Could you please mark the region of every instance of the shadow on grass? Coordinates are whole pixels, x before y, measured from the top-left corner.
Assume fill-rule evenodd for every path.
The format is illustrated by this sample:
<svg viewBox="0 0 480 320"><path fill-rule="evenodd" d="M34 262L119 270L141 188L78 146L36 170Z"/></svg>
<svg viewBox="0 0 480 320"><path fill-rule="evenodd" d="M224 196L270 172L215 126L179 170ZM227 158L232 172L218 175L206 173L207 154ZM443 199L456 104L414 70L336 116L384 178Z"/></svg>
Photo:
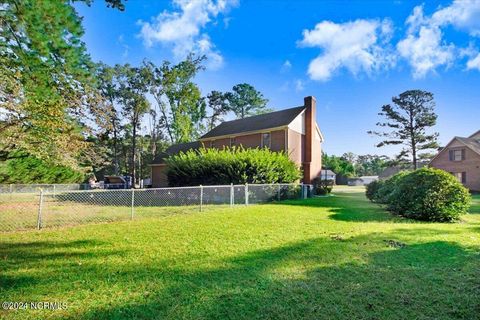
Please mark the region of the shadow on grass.
<svg viewBox="0 0 480 320"><path fill-rule="evenodd" d="M279 204L286 205L324 208L330 213L329 218L337 221L360 222L411 222L408 220L391 214L380 206L370 202L365 199L364 193L360 192L351 192L347 193L340 193L327 197L318 197L302 200L292 200L280 202Z"/></svg>
<svg viewBox="0 0 480 320"><path fill-rule="evenodd" d="M477 253L470 252L454 243L440 241L406 246L394 249L386 245L387 238L383 235L379 237L361 237L340 241L321 238L272 249L257 251L223 261L222 268L193 271L179 269L165 270L146 265L142 271L166 282L166 289L153 295L148 294L137 301L114 307L101 308L87 312L82 317L92 319L139 318L256 319L342 319L361 318L376 319L397 318L400 313L404 319L424 317L438 319L475 318L480 310L480 281L477 276L480 263ZM354 262L347 257L366 242L377 242L386 248L367 253L363 261ZM295 268L295 272L289 273L290 268Z"/></svg>
<svg viewBox="0 0 480 320"><path fill-rule="evenodd" d="M1 254L10 254L10 262L0 264L9 277L2 284L2 290L28 281L30 286L22 289L24 295L28 293L38 294L38 288L53 287L56 297L74 295L81 291L80 297L93 299L71 303L72 310L63 317L74 319L170 319L184 318L207 319L385 319L399 318L406 319L422 318L439 319L474 319L480 312L480 278L478 272L480 265L478 248L464 248L455 243L440 241L421 243L408 243L413 236L402 234L403 230L396 230L389 233L377 233L344 239L318 238L216 260L202 261L178 264L177 259L148 263L138 262L129 255L130 263L123 267L91 259L96 254L83 256L84 266L80 269L70 267L71 260L59 261L57 256L40 253L55 248L66 254L70 249L80 249L104 245L96 241L28 244L18 243L2 248ZM42 275L41 270L47 266L56 261L54 271L63 273L63 280L78 284L73 288L67 283L56 283L59 279ZM34 273L12 275L27 260L31 268L38 265ZM416 229L416 237L430 235L431 230ZM79 312L78 307L87 303L91 304Z"/></svg>
<svg viewBox="0 0 480 320"><path fill-rule="evenodd" d="M0 292L9 289L17 289L20 287L33 287L37 284L50 280L55 281L56 277L51 275L52 270L59 275L74 270L79 266L77 261L85 261L99 259L114 254L120 254L121 252L117 250L109 250L104 247L109 244L102 241L92 240L78 240L76 241L48 241L4 243L0 244L0 260L4 260L0 265ZM44 266L34 275L27 274L20 276L9 275L9 271L14 272L21 268L29 270L38 268L40 266Z"/></svg>

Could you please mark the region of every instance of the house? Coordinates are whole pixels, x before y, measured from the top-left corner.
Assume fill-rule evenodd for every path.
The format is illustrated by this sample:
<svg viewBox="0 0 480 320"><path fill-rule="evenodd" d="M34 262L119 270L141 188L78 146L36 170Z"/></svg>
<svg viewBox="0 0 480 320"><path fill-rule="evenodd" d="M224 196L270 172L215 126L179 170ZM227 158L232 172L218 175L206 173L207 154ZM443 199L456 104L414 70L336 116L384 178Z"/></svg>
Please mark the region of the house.
<svg viewBox="0 0 480 320"><path fill-rule="evenodd" d="M323 169L321 170L321 174L320 176L322 180L333 181L335 183L336 178L336 174L332 171L327 169Z"/></svg>
<svg viewBox="0 0 480 320"><path fill-rule="evenodd" d="M480 130L466 138L464 137L455 137L443 148L439 152L431 161L429 165L432 167L444 170L452 174L463 184L472 191L480 191Z"/></svg>
<svg viewBox="0 0 480 320"><path fill-rule="evenodd" d="M222 148L236 146L242 146L246 148L268 148L273 151L285 151L289 156L303 171L303 183L309 183L321 173L321 145L323 141L323 136L316 122L316 101L314 97L310 96L304 98L304 105L297 107L231 121L225 121L201 137L198 141L170 146L163 154L155 158L151 165L152 187L161 187L168 186L168 180L166 175L167 167L164 160L168 157L183 151L194 150L202 147L209 148Z"/></svg>
<svg viewBox="0 0 480 320"><path fill-rule="evenodd" d="M365 186L369 184L374 181L376 181L380 178L377 176L362 176L360 177L352 178L348 180L348 185L351 186Z"/></svg>

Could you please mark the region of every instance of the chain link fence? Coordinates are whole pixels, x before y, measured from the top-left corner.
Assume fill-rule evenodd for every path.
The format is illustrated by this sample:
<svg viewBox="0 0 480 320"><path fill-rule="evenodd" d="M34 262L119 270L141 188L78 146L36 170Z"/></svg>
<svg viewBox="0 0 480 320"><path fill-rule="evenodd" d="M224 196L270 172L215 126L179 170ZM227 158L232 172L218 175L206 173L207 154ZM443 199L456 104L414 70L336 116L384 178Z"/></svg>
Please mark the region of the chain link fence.
<svg viewBox="0 0 480 320"><path fill-rule="evenodd" d="M247 184L241 185L203 186L193 187L142 189L104 190L64 190L48 188L42 189L36 193L0 193L0 232L76 225L80 224L129 220L151 217L159 217L176 214L182 214L194 211L202 211L210 207L248 205L273 202L289 199L297 199L311 197L313 188L309 185L297 184Z"/></svg>

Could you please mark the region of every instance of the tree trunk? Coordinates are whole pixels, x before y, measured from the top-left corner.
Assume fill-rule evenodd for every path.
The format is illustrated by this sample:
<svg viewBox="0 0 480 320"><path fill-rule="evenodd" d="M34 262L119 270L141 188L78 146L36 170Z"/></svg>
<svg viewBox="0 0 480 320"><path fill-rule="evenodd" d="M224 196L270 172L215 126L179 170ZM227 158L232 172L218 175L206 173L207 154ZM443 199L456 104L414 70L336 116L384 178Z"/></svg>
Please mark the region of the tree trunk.
<svg viewBox="0 0 480 320"><path fill-rule="evenodd" d="M133 183L132 187L135 188L136 176L136 131L137 121L134 119L132 122L133 127L132 136L132 152L131 167L132 185Z"/></svg>
<svg viewBox="0 0 480 320"><path fill-rule="evenodd" d="M417 164L416 145L416 140L414 126L414 112L413 108L410 108L409 111L409 115L410 121L409 126L410 124L410 134L411 142L412 158L412 162L414 170L417 170Z"/></svg>
<svg viewBox="0 0 480 320"><path fill-rule="evenodd" d="M112 120L113 130L113 139L114 147L113 145L114 152L114 156L113 154L114 160L114 174L117 175L119 174L119 165L118 156L117 133L116 123L115 119Z"/></svg>

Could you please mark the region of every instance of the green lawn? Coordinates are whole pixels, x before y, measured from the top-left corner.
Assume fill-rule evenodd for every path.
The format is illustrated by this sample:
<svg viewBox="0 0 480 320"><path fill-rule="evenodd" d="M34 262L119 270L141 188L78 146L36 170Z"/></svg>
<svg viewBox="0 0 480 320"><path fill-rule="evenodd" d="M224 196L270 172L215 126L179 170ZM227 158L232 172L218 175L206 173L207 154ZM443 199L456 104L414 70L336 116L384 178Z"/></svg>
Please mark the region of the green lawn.
<svg viewBox="0 0 480 320"><path fill-rule="evenodd" d="M177 319L181 318L210 319L438 319L480 319L480 196L476 196L470 214L457 224L416 223L393 217L378 207L366 201L360 188L338 189L335 196L257 206L215 209L200 213L191 210L189 214L59 229L0 234L0 296L2 301L58 301L67 303L67 309L59 311L0 311L0 318L11 319L65 318L76 319Z"/></svg>

